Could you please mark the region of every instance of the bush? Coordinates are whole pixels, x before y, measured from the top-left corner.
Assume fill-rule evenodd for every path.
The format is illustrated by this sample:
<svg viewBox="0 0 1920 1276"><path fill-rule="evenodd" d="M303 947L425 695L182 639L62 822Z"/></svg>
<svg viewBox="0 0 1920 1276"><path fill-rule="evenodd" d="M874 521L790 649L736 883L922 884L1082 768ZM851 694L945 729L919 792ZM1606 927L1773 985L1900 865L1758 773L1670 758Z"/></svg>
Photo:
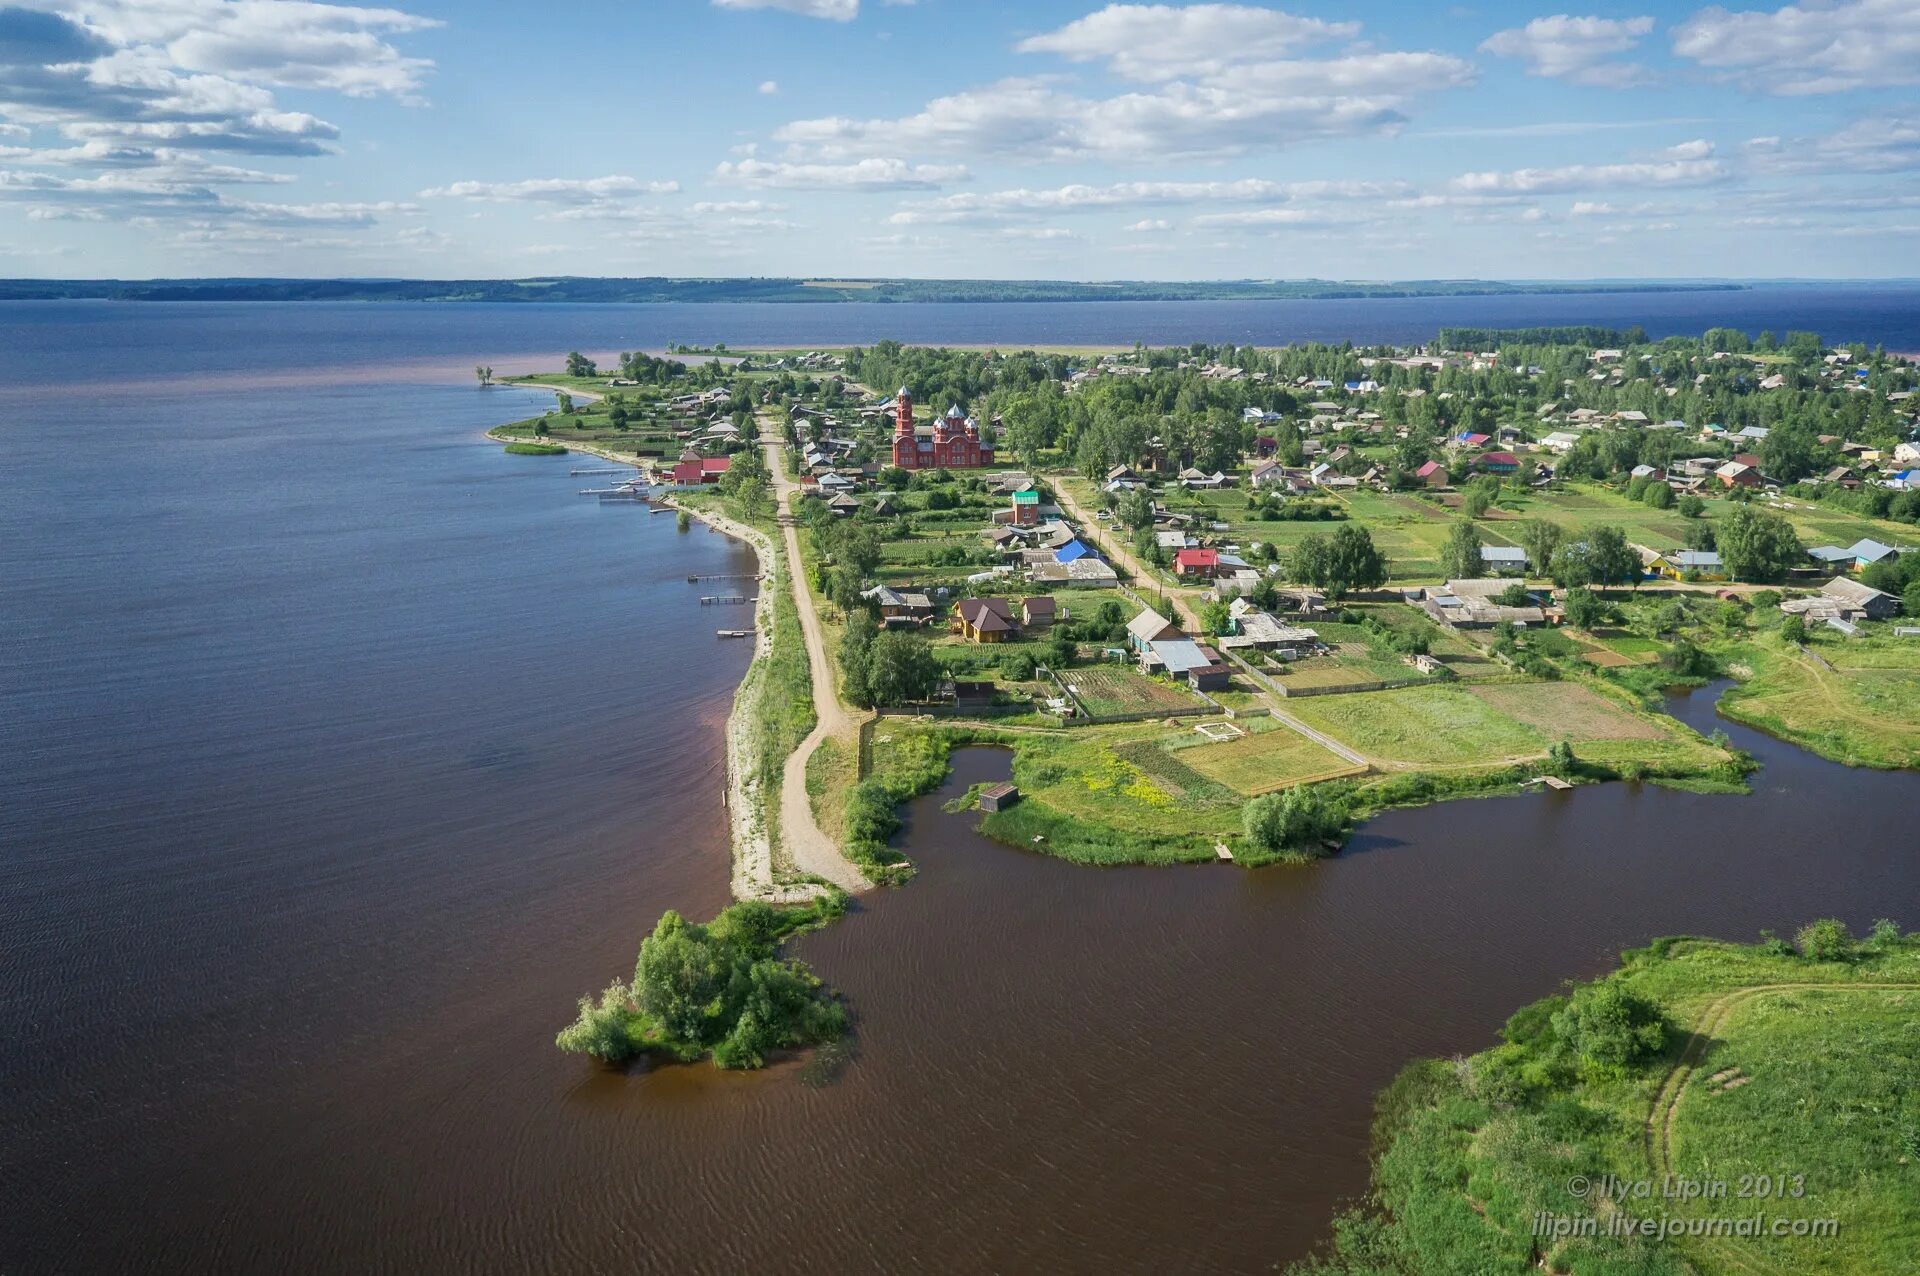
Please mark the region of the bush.
<svg viewBox="0 0 1920 1276"><path fill-rule="evenodd" d="M1796 932L1795 943L1802 956L1812 960L1831 961L1848 961L1856 955L1856 944L1847 927L1839 919L1825 918L1808 923Z"/></svg>
<svg viewBox="0 0 1920 1276"><path fill-rule="evenodd" d="M1270 855L1325 855L1328 843L1336 843L1344 832L1349 817L1344 803L1330 799L1314 787L1296 786L1280 792L1267 794L1249 801L1243 812L1243 825L1246 837L1258 850Z"/></svg>
<svg viewBox="0 0 1920 1276"><path fill-rule="evenodd" d="M1555 1033L1568 1045L1588 1074L1602 1077L1619 1076L1659 1056L1666 1049L1670 1024L1658 1004L1609 980L1577 988L1568 1004L1551 1017Z"/></svg>
<svg viewBox="0 0 1920 1276"><path fill-rule="evenodd" d="M511 455L554 456L566 454L567 450L564 446L529 442L513 442L506 445L504 451Z"/></svg>

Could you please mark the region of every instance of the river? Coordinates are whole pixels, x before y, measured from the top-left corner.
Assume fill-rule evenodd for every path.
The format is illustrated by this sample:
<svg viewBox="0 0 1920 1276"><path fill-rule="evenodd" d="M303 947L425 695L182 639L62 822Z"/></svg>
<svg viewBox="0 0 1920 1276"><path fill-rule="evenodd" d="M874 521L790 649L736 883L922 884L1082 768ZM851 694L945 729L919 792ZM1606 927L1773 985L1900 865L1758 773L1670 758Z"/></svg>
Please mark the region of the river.
<svg viewBox="0 0 1920 1276"><path fill-rule="evenodd" d="M1305 868L1085 869L984 840L941 802L1006 763L993 751L964 752L946 790L913 803L903 840L924 871L795 946L855 1007L854 1060L824 1085L791 1064L745 1076L692 1067L609 1073L551 1048L573 998L629 971L642 930L668 906L704 917L726 901L720 726L748 652L715 639L688 572L741 570L751 559L718 535L577 496L569 459L507 458L477 432L544 400L418 371L451 358L466 319L413 309L416 345L340 330L333 314L254 307L250 357L208 332L212 313L139 330L113 360L97 322L72 327L65 346L10 307L0 323L55 354L25 367L18 342L0 343L0 723L0 1088L0 1270L590 1271L1256 1270L1302 1254L1364 1180L1371 1095L1409 1058L1481 1048L1510 1011L1659 933L1749 937L1824 914L1920 924L1913 775L1850 771L1731 725L1766 765L1747 798L1618 785L1395 812L1369 823L1340 858ZM1675 706L1695 726L1714 725L1703 694Z"/></svg>

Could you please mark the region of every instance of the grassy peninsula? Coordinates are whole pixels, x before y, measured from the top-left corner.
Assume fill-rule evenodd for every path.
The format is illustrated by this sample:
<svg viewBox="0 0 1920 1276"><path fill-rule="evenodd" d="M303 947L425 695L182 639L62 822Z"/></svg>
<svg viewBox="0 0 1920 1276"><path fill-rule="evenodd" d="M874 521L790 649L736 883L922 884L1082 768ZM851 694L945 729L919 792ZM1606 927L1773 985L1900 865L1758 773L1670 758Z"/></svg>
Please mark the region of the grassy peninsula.
<svg viewBox="0 0 1920 1276"><path fill-rule="evenodd" d="M1920 1256L1920 1035L1920 940L1883 921L1861 942L1830 918L1805 926L1793 940L1740 945L1693 938L1667 939L1624 954L1619 971L1519 1010L1503 1029L1500 1043L1470 1058L1416 1062L1381 1095L1374 1133L1374 1191L1365 1204L1341 1217L1329 1252L1289 1269L1297 1276L1489 1276L1545 1270L1587 1276L1610 1274L1893 1272L1911 1270Z"/></svg>

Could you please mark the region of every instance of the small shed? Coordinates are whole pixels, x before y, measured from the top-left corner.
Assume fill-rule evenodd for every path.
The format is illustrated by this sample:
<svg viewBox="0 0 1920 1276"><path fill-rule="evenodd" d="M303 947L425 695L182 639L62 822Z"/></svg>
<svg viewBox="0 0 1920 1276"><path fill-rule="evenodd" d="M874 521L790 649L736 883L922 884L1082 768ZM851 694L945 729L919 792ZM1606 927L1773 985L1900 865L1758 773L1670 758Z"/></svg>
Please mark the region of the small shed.
<svg viewBox="0 0 1920 1276"><path fill-rule="evenodd" d="M1018 801L1019 793L1016 786L1006 781L983 788L979 793L978 804L981 811L998 812Z"/></svg>

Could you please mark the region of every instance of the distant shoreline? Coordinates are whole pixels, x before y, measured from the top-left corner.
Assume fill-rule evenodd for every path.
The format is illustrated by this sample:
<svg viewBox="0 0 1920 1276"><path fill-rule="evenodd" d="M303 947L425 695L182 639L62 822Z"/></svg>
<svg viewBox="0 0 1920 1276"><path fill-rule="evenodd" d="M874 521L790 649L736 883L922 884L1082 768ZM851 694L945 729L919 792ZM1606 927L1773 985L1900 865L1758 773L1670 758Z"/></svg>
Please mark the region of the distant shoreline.
<svg viewBox="0 0 1920 1276"><path fill-rule="evenodd" d="M793 305L1221 301L1382 300L1524 296L1587 296L1750 291L1754 284L1740 281L1527 281L1468 280L1334 281L1326 280L1110 281L877 279L873 280L601 278L562 277L509 280L326 280L320 279L0 280L0 300L72 300L258 302L568 303L573 304L769 303Z"/></svg>

